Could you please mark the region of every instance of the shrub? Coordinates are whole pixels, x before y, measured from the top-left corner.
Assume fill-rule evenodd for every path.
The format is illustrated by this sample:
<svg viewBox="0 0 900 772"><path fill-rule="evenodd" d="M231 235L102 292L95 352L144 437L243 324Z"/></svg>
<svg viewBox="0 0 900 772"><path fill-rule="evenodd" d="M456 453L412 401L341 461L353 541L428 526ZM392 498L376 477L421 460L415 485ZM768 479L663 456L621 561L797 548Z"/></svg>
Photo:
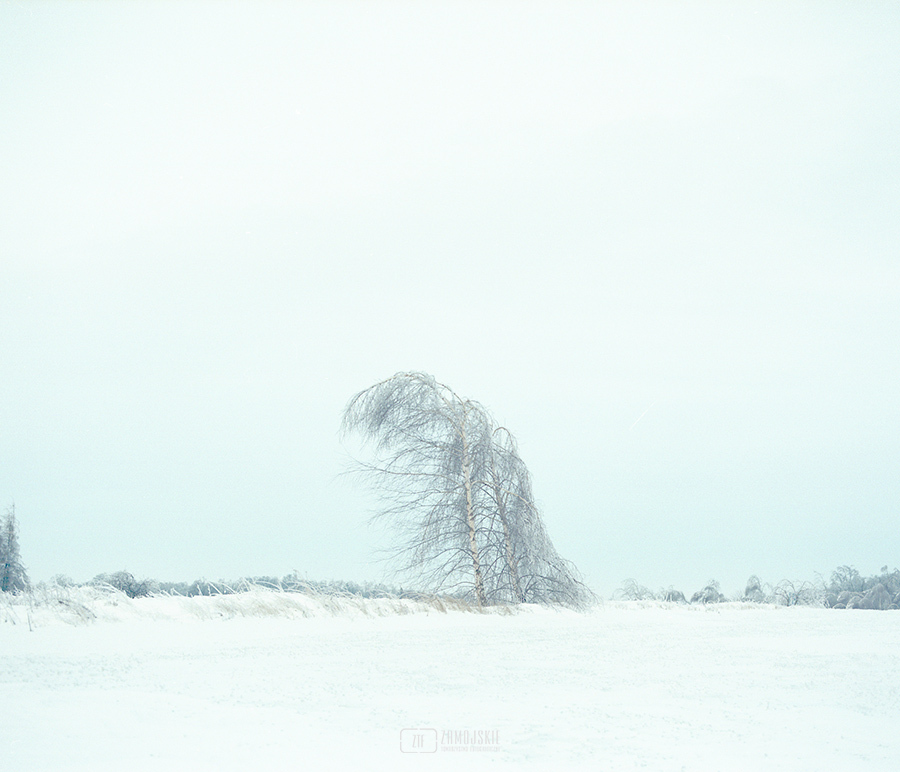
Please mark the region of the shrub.
<svg viewBox="0 0 900 772"><path fill-rule="evenodd" d="M783 580L774 588L773 597L776 603L787 606L805 605L810 606L820 606L825 604L825 595L824 588L819 587L808 581L798 583L788 580Z"/></svg>
<svg viewBox="0 0 900 772"><path fill-rule="evenodd" d="M656 595L649 588L640 584L635 579L626 579L621 587L613 594L613 599L634 601L635 600L656 600Z"/></svg>
<svg viewBox="0 0 900 772"><path fill-rule="evenodd" d="M897 607L893 601L893 597L884 585L880 583L874 587L867 591L865 595L858 600L855 607L862 609L886 610Z"/></svg>
<svg viewBox="0 0 900 772"><path fill-rule="evenodd" d="M108 585L124 593L130 598L135 598L148 596L154 591L158 589L158 584L148 579L138 580L129 572L123 570L110 574L99 574L91 580L90 584L95 585Z"/></svg>

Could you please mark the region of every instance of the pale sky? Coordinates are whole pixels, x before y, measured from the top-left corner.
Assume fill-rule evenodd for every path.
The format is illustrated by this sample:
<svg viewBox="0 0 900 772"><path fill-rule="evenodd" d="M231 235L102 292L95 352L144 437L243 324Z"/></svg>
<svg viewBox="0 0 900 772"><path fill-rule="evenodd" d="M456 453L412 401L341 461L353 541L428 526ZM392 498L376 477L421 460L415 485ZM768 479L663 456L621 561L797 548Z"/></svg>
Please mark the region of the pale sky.
<svg viewBox="0 0 900 772"><path fill-rule="evenodd" d="M516 435L555 546L606 597L627 578L692 593L714 577L728 594L742 589L748 576L808 579L849 562L867 574L900 564L900 44L900 6L892 2L601 3L329 3L4 2L0 14L0 511L15 502L23 558L34 581L62 572L77 580L120 569L165 581L299 572L313 579L381 580L383 534L367 526L375 496L340 471L357 448L338 439L341 410L354 393L399 371L422 370L485 406Z"/></svg>

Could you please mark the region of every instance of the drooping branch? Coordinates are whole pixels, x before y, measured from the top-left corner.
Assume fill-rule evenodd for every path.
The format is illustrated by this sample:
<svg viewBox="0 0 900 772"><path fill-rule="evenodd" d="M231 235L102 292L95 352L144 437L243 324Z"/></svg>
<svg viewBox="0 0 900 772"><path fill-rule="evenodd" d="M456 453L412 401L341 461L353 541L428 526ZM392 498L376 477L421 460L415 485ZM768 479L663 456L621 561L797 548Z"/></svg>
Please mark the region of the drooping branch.
<svg viewBox="0 0 900 772"><path fill-rule="evenodd" d="M376 517L389 520L398 532L394 554L404 569L438 589L461 591L480 605L501 602L565 603L582 607L593 597L572 566L558 556L549 539L534 500L530 476L511 434L504 428L498 428L482 405L462 398L428 374L412 372L395 375L355 395L345 408L342 424L343 434L356 433L372 444L378 462L358 465L381 494L384 505Z"/></svg>

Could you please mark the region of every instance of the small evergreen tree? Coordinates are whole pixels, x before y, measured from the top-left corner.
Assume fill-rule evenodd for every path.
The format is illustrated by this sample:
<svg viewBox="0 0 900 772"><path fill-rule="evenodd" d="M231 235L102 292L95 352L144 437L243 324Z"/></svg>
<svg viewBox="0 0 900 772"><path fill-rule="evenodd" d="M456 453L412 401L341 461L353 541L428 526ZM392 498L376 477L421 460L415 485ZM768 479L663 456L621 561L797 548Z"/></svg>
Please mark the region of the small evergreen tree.
<svg viewBox="0 0 900 772"><path fill-rule="evenodd" d="M13 504L7 511L0 525L0 591L14 593L23 592L29 588L29 582L26 571L21 562L18 540L18 526L15 514L15 508Z"/></svg>

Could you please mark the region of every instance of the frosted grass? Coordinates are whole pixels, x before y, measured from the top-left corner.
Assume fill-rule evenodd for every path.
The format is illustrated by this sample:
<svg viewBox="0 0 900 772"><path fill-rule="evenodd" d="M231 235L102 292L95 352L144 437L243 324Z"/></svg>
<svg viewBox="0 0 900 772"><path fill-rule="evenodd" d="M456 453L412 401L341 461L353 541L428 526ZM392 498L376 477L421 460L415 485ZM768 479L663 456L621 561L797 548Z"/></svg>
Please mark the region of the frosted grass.
<svg viewBox="0 0 900 772"><path fill-rule="evenodd" d="M275 617L289 619L344 616L349 617L377 617L423 613L466 613L511 614L515 607L499 605L481 608L451 597L424 595L414 598L367 598L347 593L324 593L309 589L298 592L288 592L257 585L248 585L244 590L210 595L188 596L161 594L133 599L111 586L47 587L28 594L13 595L0 592L0 624L23 625L37 628L58 624L82 625L97 622L116 622L142 620L210 620L240 617Z"/></svg>

